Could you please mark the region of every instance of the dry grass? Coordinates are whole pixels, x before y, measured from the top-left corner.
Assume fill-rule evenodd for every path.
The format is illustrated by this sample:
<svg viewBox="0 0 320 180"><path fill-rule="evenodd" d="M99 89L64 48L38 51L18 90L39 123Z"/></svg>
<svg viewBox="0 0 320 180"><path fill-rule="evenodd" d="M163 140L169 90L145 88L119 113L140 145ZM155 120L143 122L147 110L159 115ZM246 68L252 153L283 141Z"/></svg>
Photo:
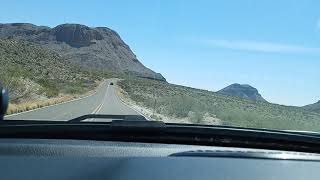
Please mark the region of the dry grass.
<svg viewBox="0 0 320 180"><path fill-rule="evenodd" d="M9 104L8 110L7 111L7 115L18 113L35 109L40 108L51 105L58 104L64 102L69 101L76 98L77 96L66 95L66 96L44 100L33 101L17 104Z"/></svg>
<svg viewBox="0 0 320 180"><path fill-rule="evenodd" d="M59 97L52 98L44 100L36 100L15 104L10 103L6 114L8 115L18 113L32 110L44 107L61 103L69 101L82 97L91 95L95 93L97 89L103 82L104 81L96 81L97 87L96 85L95 89L85 93L86 94L76 94L72 95L68 94L66 95L62 95Z"/></svg>

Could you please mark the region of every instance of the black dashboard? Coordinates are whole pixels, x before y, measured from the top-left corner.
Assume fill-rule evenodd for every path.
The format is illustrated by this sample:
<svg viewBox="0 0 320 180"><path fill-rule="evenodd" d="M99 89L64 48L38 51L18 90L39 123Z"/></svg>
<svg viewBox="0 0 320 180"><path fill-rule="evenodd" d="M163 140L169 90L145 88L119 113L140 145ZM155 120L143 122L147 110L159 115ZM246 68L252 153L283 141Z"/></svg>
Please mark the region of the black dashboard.
<svg viewBox="0 0 320 180"><path fill-rule="evenodd" d="M320 160L319 155L311 153L304 153L284 151L207 146L148 143L119 142L111 141L36 139L0 139L0 163L1 179L33 179L45 179L49 180L54 179L106 179L110 180L114 179L129 180L135 179L148 180L179 179L183 180L218 179L225 180L232 179L237 180L242 179L246 180L283 179L293 180L298 179L320 179Z"/></svg>

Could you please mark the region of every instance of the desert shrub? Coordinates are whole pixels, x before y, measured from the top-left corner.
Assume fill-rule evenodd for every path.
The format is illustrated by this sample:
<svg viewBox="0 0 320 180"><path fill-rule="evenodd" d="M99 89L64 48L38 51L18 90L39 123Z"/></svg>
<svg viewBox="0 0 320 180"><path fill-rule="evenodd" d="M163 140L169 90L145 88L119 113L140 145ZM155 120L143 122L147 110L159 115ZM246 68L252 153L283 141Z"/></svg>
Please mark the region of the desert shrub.
<svg viewBox="0 0 320 180"><path fill-rule="evenodd" d="M44 79L40 79L39 81L38 79L38 84L42 87L40 91L41 91L46 94L46 96L50 98L51 97L55 97L59 95L59 91L60 91L56 83L53 81L48 80Z"/></svg>
<svg viewBox="0 0 320 180"><path fill-rule="evenodd" d="M172 115L178 117L187 117L189 112L190 112L194 103L194 99L187 96L177 96L175 97L167 98L167 104L168 102L167 109L167 113L168 115Z"/></svg>
<svg viewBox="0 0 320 180"><path fill-rule="evenodd" d="M199 111L195 111L197 112L192 112L190 115L191 122L197 124L201 124L203 120L203 116L204 116L203 112Z"/></svg>

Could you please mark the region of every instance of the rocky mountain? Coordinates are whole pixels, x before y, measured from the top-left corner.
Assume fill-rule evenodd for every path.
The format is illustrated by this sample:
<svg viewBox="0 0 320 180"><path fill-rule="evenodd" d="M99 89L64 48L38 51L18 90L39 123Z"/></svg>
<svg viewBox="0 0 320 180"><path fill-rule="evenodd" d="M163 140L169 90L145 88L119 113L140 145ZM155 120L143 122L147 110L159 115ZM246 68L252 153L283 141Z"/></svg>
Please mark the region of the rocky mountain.
<svg viewBox="0 0 320 180"><path fill-rule="evenodd" d="M96 27L92 28L79 24L65 24L59 25L53 28L25 23L12 23L10 24L0 24L0 38L11 39L20 39L35 43L51 50L59 54L64 59L72 63L79 65L84 68L96 69L110 72L130 74L149 78L155 78L159 80L166 80L162 75L151 70L146 67L138 60L136 56L116 32L106 27Z"/></svg>
<svg viewBox="0 0 320 180"><path fill-rule="evenodd" d="M320 99L319 101L313 104L307 105L302 107L304 108L304 109L317 112L320 112Z"/></svg>
<svg viewBox="0 0 320 180"><path fill-rule="evenodd" d="M266 101L259 93L257 89L249 85L245 84L239 84L235 83L235 84L230 85L225 88L222 89L217 92L218 93L231 96L235 96L248 99L255 101L262 101L266 102Z"/></svg>

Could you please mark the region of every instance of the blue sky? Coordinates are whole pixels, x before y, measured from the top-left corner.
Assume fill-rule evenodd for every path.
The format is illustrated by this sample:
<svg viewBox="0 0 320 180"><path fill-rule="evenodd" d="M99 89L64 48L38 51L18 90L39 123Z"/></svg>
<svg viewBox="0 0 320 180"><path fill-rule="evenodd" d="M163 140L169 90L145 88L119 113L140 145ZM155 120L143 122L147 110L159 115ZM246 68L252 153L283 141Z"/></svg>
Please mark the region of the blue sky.
<svg viewBox="0 0 320 180"><path fill-rule="evenodd" d="M320 1L316 0L262 0L258 1L252 0L199 0L195 1L189 0L137 0L133 1L109 0L94 0L88 1L82 0L57 0L49 2L30 0L26 1L2 0L0 8L0 23L19 22L26 22L53 27L62 23L78 23L90 26L105 26L116 30L144 64L148 67L163 74L169 82L216 91L234 82L248 84L257 88L266 99L271 102L288 105L304 105L320 100L320 10Z"/></svg>

